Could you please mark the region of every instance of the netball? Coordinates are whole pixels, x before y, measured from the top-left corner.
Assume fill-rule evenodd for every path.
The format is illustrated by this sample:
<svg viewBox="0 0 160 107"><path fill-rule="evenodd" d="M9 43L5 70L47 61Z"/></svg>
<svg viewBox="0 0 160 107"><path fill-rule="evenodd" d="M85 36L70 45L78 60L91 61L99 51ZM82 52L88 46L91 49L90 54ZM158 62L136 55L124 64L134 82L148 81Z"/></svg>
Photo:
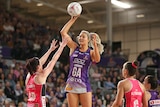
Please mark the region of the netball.
<svg viewBox="0 0 160 107"><path fill-rule="evenodd" d="M68 14L72 16L76 16L81 14L82 10L82 6L77 2L72 2L68 5L67 10Z"/></svg>

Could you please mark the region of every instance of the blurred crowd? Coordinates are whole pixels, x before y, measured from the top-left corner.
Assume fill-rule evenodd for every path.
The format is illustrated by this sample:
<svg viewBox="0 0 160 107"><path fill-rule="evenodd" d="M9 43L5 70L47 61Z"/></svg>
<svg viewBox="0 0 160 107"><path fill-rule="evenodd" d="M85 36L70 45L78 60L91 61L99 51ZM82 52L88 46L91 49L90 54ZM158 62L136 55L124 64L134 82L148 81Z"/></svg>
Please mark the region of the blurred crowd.
<svg viewBox="0 0 160 107"><path fill-rule="evenodd" d="M9 12L0 7L0 46L7 47L9 56L6 57L9 58L20 60L25 60L28 58L35 56L41 57L46 51L49 47L50 43L52 39L55 39L60 41L61 39L60 33L58 27L55 25L50 26L49 24L42 24L38 21L28 18L27 19L20 15L20 14L13 12ZM115 49L112 55L113 56L123 57L123 53L120 48L116 48L118 49ZM109 47L104 44L104 51L103 56L111 56L111 51L110 53ZM65 58L67 54L63 55L63 53L68 52L68 51L66 48L62 54L63 58L64 56ZM76 37L72 31L71 34L73 37L74 40Z"/></svg>
<svg viewBox="0 0 160 107"><path fill-rule="evenodd" d="M53 38L59 40L60 40L59 32L57 28L52 28L48 25L44 25L39 23L39 22L32 19L25 19L21 16L18 14L14 12L8 12L3 9L0 9L0 46L6 47L4 46L6 46L10 48L11 50L10 55L11 53L11 58L17 59L24 60L33 56L40 56L44 54L48 48L48 46Z"/></svg>

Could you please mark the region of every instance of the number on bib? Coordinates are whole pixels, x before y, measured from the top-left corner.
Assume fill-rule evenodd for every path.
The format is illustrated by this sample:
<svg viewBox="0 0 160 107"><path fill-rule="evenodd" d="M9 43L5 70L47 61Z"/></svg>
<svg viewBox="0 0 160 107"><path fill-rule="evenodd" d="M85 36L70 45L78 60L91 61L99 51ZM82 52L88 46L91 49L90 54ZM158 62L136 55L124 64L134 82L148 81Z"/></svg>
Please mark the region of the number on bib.
<svg viewBox="0 0 160 107"><path fill-rule="evenodd" d="M29 93L29 97L28 95L29 99L27 100L31 101L34 101L36 98L36 94L33 92Z"/></svg>
<svg viewBox="0 0 160 107"><path fill-rule="evenodd" d="M133 105L134 103L134 107L139 107L138 100L134 100Z"/></svg>
<svg viewBox="0 0 160 107"><path fill-rule="evenodd" d="M74 66L72 73L73 78L74 77L78 77L81 78L81 68L75 67Z"/></svg>

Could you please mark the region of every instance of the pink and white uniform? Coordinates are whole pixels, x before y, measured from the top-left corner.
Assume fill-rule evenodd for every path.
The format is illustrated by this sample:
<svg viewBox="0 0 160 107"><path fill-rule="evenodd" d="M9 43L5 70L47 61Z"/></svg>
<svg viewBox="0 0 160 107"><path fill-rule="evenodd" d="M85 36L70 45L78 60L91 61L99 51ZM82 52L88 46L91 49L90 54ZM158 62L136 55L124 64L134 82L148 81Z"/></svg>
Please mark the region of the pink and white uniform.
<svg viewBox="0 0 160 107"><path fill-rule="evenodd" d="M35 76L35 74L34 74L32 75L31 75L28 81L26 89L27 89L28 99L27 107L46 107L45 94L45 85L43 84L37 84L34 82Z"/></svg>
<svg viewBox="0 0 160 107"><path fill-rule="evenodd" d="M132 84L132 88L127 92L125 94L126 103L126 107L142 107L142 98L144 97L142 97L144 93L141 88L139 84L139 81L135 79L128 79L131 83Z"/></svg>

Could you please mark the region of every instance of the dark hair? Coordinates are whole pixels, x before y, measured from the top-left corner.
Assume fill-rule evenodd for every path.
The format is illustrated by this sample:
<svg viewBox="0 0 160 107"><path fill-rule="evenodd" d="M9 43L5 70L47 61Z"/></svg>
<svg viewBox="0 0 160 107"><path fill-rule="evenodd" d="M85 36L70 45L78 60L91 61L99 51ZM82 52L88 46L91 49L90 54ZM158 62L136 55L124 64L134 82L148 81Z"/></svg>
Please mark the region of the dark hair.
<svg viewBox="0 0 160 107"><path fill-rule="evenodd" d="M31 75L35 73L37 69L37 67L39 64L39 58L35 57L28 59L26 64L26 68Z"/></svg>
<svg viewBox="0 0 160 107"><path fill-rule="evenodd" d="M152 75L148 75L147 77L149 85L150 83L151 85L151 89L156 89L158 86L158 80Z"/></svg>
<svg viewBox="0 0 160 107"><path fill-rule="evenodd" d="M138 61L134 61L132 62L127 62L125 66L125 69L127 69L130 76L136 75L135 74L137 70L138 66L138 63L139 65Z"/></svg>

